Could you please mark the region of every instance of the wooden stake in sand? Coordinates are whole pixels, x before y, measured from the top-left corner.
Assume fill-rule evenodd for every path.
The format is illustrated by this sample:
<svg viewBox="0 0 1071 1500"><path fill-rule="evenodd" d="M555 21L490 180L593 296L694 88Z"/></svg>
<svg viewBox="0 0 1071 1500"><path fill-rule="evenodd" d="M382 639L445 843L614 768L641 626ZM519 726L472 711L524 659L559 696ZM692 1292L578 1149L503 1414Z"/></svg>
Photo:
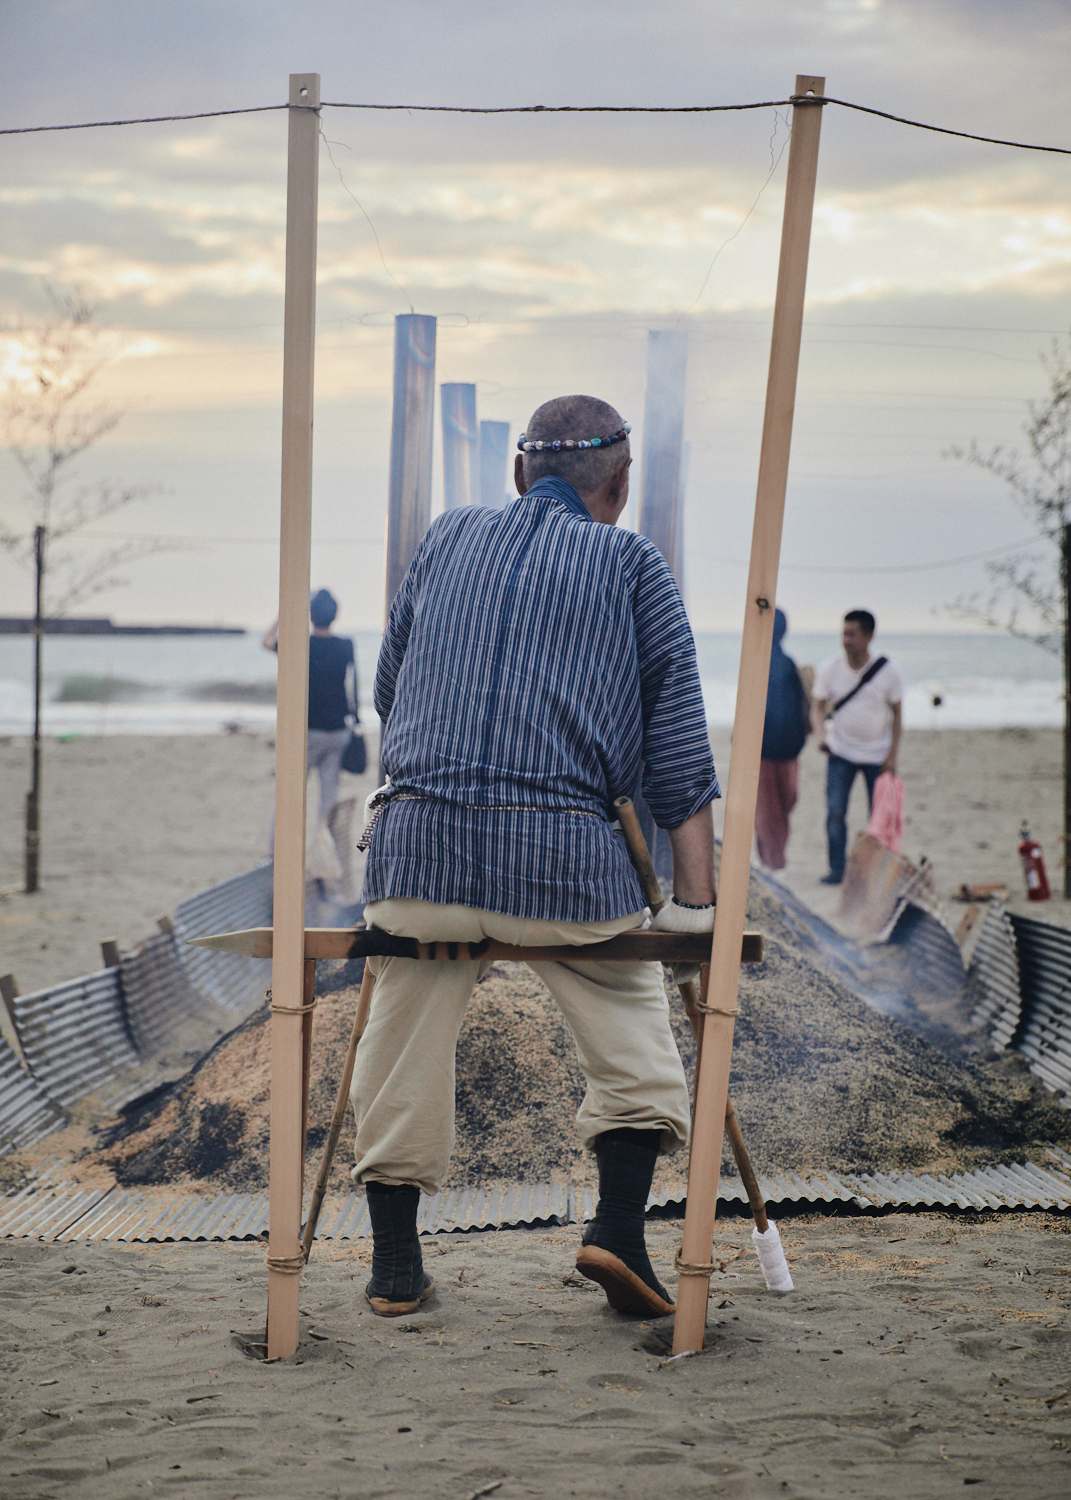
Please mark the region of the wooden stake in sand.
<svg viewBox="0 0 1071 1500"><path fill-rule="evenodd" d="M742 645L715 926L702 1054L697 1089L673 1349L674 1355L703 1349L722 1141L727 1109L728 1082L738 990L740 942L745 920L783 517L796 387L822 108L825 79L798 75L796 82L781 246Z"/></svg>
<svg viewBox="0 0 1071 1500"><path fill-rule="evenodd" d="M267 1355L270 1359L289 1357L297 1349L303 1149L303 1105L307 1020L312 996L306 993L309 970L304 951L305 851L314 340L320 75L290 75L284 334L274 889L272 981Z"/></svg>
<svg viewBox="0 0 1071 1500"><path fill-rule="evenodd" d="M302 1240L302 1255L307 1262L314 1240L319 1217L339 1138L344 1124L349 1101L357 1048L367 1025L375 977L366 963L363 973L359 998L332 1119L323 1150L320 1167L311 1198Z"/></svg>

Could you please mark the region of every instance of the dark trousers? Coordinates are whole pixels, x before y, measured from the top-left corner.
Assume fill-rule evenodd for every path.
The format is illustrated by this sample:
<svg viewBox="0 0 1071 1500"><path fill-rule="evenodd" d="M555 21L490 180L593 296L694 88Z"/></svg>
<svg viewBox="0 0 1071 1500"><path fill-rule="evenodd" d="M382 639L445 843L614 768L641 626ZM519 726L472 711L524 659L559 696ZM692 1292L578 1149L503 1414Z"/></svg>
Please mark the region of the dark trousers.
<svg viewBox="0 0 1071 1500"><path fill-rule="evenodd" d="M874 787L881 770L881 764L858 764L831 753L828 758L826 786L827 806L827 833L830 873L841 880L845 872L847 836L847 813L851 789L857 773L863 773L867 788L868 801L872 806Z"/></svg>

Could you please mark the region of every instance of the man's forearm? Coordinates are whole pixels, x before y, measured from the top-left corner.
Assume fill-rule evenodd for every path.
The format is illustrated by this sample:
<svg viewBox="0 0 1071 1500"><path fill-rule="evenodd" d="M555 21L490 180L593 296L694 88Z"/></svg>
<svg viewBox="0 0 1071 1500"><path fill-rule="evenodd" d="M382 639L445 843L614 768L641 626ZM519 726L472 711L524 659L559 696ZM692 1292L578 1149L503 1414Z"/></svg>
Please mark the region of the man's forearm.
<svg viewBox="0 0 1071 1500"><path fill-rule="evenodd" d="M668 831L673 857L673 877L674 895L682 902L695 906L708 905L716 899L714 872L714 837L712 805L708 804L676 828Z"/></svg>

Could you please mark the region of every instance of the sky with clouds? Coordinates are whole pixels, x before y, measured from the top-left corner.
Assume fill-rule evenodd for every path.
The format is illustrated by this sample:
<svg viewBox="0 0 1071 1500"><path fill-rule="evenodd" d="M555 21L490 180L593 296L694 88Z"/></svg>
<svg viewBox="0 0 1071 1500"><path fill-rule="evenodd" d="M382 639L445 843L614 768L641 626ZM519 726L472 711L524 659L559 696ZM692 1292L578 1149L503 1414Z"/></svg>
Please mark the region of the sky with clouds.
<svg viewBox="0 0 1071 1500"><path fill-rule="evenodd" d="M438 379L476 381L480 416L510 421L515 436L537 403L569 389L610 399L642 433L646 331L671 326L689 331L687 601L698 629L733 629L741 616L789 133L786 109L700 116L442 116L325 108L321 146L314 580L338 593L349 628L379 625L394 315L413 309L439 316ZM636 0L465 0L190 1L156 7L125 0L11 0L0 17L1 127L279 104L291 71L320 71L325 100L391 103L696 104L785 99L797 73L825 74L829 95L976 133L1068 146L1068 5L1047 0L687 0L656 6ZM1030 532L997 482L945 455L954 445L1015 443L1029 401L1046 390L1038 353L1071 325L1071 159L959 141L830 106L824 117L780 597L798 628L823 629L846 607L868 604L890 629L950 628L946 602L983 584L982 562L928 566L1015 543ZM0 302L10 367L18 327L43 315L46 283L89 296L116 355L100 385L127 415L85 463L85 475L159 487L157 495L109 519L108 532L190 538L190 547L137 564L127 586L94 603L118 619L260 622L273 615L276 577L286 123L283 113L0 139ZM0 614L29 608L28 581L1 561ZM0 459L0 520L20 517L18 475Z"/></svg>

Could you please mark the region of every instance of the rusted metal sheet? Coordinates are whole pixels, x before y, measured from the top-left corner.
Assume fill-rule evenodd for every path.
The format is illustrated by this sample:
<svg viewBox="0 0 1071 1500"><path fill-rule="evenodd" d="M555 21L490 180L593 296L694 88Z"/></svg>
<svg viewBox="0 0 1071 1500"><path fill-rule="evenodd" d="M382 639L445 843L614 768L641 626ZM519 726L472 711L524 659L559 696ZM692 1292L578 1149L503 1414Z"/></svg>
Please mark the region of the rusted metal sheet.
<svg viewBox="0 0 1071 1500"><path fill-rule="evenodd" d="M1022 1007L1022 1015L1012 1045L1028 1058L1031 1070L1066 1103L1071 1104L1071 930L1012 913L1011 918L1018 951Z"/></svg>
<svg viewBox="0 0 1071 1500"><path fill-rule="evenodd" d="M66 1113L48 1094L39 1082L28 1073L5 1040L0 1039L0 1155L30 1144L66 1123Z"/></svg>
<svg viewBox="0 0 1071 1500"><path fill-rule="evenodd" d="M250 959L190 946L187 940L215 933L270 926L272 918L272 864L265 863L239 876L214 886L179 904L175 917L176 950L191 985L208 999L241 1016L247 1015L261 1003L270 980L270 961Z"/></svg>
<svg viewBox="0 0 1071 1500"><path fill-rule="evenodd" d="M109 969L14 999L14 1018L30 1071L47 1093L65 1108L138 1065L138 1057L126 1025L118 969Z"/></svg>
<svg viewBox="0 0 1071 1500"><path fill-rule="evenodd" d="M904 892L918 872L906 856L895 854L873 836L863 833L854 842L848 858L834 921L839 931L856 940L874 939L888 932L902 909Z"/></svg>

